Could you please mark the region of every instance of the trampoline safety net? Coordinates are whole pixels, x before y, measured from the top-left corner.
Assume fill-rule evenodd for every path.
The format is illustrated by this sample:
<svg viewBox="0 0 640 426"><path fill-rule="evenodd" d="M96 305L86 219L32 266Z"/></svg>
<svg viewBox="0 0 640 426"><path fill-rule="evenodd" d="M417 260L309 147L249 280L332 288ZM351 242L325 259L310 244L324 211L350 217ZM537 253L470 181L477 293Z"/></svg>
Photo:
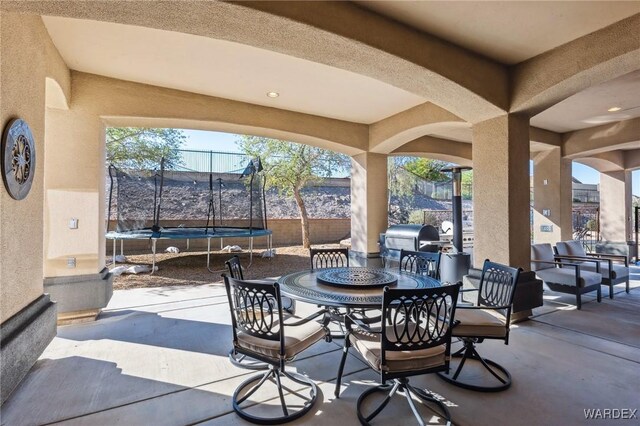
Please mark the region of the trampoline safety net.
<svg viewBox="0 0 640 426"><path fill-rule="evenodd" d="M264 202L264 179L259 160L252 160L242 173L214 173L165 170L161 167L158 171L122 170L110 165L109 172L110 187L108 207L109 231L123 232L147 229L158 231L164 227L204 227L208 233L215 233L215 227L239 227L251 229L267 229L266 206Z"/></svg>

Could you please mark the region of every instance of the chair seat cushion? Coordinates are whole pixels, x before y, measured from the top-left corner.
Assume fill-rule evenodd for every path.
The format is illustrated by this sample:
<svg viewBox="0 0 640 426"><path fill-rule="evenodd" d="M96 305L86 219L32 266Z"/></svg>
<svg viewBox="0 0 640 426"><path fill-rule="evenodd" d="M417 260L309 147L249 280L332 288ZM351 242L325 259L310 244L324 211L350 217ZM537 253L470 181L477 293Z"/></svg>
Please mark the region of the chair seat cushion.
<svg viewBox="0 0 640 426"><path fill-rule="evenodd" d="M621 264L612 263L612 270L611 279L624 278L629 277L629 268ZM596 272L596 264L592 262L582 262L580 265L581 272L582 271ZM608 261L600 261L600 273L604 279L609 277Z"/></svg>
<svg viewBox="0 0 640 426"><path fill-rule="evenodd" d="M545 282L571 286L576 286L575 272L575 268L571 266L560 268L555 268L536 271L536 275ZM602 283L602 275L584 270L583 270L581 266L580 275L580 279L578 285L580 287L584 287Z"/></svg>
<svg viewBox="0 0 640 426"><path fill-rule="evenodd" d="M507 332L506 327L506 319L498 314L478 308L459 308L455 311L455 320L460 322L452 329L452 336L477 337L505 337Z"/></svg>
<svg viewBox="0 0 640 426"><path fill-rule="evenodd" d="M446 345L440 345L431 348L408 351L387 351L385 356L387 369L388 372L399 372L419 370L440 366L445 364L445 359ZM349 337L351 343L364 357L369 364L377 371L381 371L381 338L380 334L372 334L356 329ZM387 327L387 332L389 336L393 335L392 327Z"/></svg>
<svg viewBox="0 0 640 426"><path fill-rule="evenodd" d="M286 323L284 328L285 342L285 357L288 359L293 357L321 339L325 338L325 330L320 324L314 321L309 322L298 326L287 326ZM238 344L240 347L259 354L275 359L279 359L280 347L280 340L269 340L253 336L242 332L237 333Z"/></svg>

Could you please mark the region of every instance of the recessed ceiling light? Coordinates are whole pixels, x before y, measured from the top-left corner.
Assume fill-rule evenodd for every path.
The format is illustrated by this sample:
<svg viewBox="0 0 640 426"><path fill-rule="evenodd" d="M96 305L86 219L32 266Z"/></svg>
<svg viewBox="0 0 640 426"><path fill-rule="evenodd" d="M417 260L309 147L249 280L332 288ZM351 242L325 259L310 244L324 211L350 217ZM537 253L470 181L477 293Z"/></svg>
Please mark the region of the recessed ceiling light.
<svg viewBox="0 0 640 426"><path fill-rule="evenodd" d="M272 92L267 92L267 94L266 95L271 98L275 98L279 97L279 93L278 92L270 91Z"/></svg>
<svg viewBox="0 0 640 426"><path fill-rule="evenodd" d="M607 110L610 112L616 112L621 110L623 108L619 107L612 107Z"/></svg>

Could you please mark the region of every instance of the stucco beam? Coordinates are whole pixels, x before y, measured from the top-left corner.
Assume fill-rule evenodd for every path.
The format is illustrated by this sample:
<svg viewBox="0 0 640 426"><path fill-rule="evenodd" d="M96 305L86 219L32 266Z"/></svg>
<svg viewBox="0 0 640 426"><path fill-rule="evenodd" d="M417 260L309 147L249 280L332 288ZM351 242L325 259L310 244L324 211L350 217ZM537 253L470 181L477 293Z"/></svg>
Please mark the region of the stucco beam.
<svg viewBox="0 0 640 426"><path fill-rule="evenodd" d="M407 143L393 151L391 155L400 155L422 157L430 158L450 162L464 166L472 166L472 145L468 143L454 141L435 137L423 136Z"/></svg>
<svg viewBox="0 0 640 426"><path fill-rule="evenodd" d="M625 169L633 171L634 170L640 169L640 148L636 149L630 150L624 152L625 165Z"/></svg>
<svg viewBox="0 0 640 426"><path fill-rule="evenodd" d="M426 134L440 123L445 123L458 122L465 126L469 126L466 122L454 114L430 102L422 104L386 118L370 125L369 130L369 151L379 153L389 153L406 143Z"/></svg>
<svg viewBox="0 0 640 426"><path fill-rule="evenodd" d="M314 48L320 55L307 59L325 63L327 53L332 50L328 64L372 77L421 96L471 122L477 122L500 115L507 108L509 93L509 81L507 68L497 62L434 36L421 32L349 2L285 2L271 1L261 2L249 1L238 4L285 18L299 24L309 25L325 34L315 34L314 38L320 36L327 42L321 43L316 39L308 40Z"/></svg>
<svg viewBox="0 0 640 426"><path fill-rule="evenodd" d="M550 147L562 147L562 135L558 133L544 129L539 128L530 126L530 142L535 142L535 143L548 145Z"/></svg>
<svg viewBox="0 0 640 426"><path fill-rule="evenodd" d="M589 128L563 134L563 156L570 158L583 157L619 149L632 149L640 146L640 117L622 121Z"/></svg>
<svg viewBox="0 0 640 426"><path fill-rule="evenodd" d="M17 1L3 0L0 4L3 9L22 12L119 23L180 32L235 42L269 50L350 71L376 79L424 97L470 122L478 122L503 114L509 105L509 81L507 68L496 62L433 36L421 32L348 2L171 2L121 1L99 2L73 1L58 2L44 1Z"/></svg>
<svg viewBox="0 0 640 426"><path fill-rule="evenodd" d="M182 127L224 131L233 131L269 137L280 138L322 147L350 155L355 155L366 151L368 146L368 125L360 124L236 101L103 77L74 71L72 75L72 84L74 93L73 107L90 111L112 125L144 126L146 122L165 127Z"/></svg>
<svg viewBox="0 0 640 426"><path fill-rule="evenodd" d="M610 151L592 155L587 157L576 158L574 161L588 166L602 173L616 172L625 170L625 151L617 150L615 151Z"/></svg>
<svg viewBox="0 0 640 426"><path fill-rule="evenodd" d="M636 14L597 31L577 39L516 65L512 71L512 93L511 112L523 112L533 116L559 102L584 89L612 79L638 69L638 56L640 52L640 39L637 35L637 30L640 26L640 14Z"/></svg>
<svg viewBox="0 0 640 426"><path fill-rule="evenodd" d="M50 37L46 31L43 39L44 43L44 47L46 54L46 73L47 77L46 94L46 106L61 109L68 109L71 99L71 75L70 71Z"/></svg>

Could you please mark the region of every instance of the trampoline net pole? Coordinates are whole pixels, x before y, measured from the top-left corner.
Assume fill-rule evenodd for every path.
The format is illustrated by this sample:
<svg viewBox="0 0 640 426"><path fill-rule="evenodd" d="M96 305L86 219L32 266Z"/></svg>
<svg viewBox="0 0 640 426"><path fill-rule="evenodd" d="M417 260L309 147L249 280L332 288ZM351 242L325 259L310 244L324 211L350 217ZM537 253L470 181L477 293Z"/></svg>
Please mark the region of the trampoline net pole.
<svg viewBox="0 0 640 426"><path fill-rule="evenodd" d="M109 232L110 227L111 213L112 209L113 191L114 182L113 177L113 173L112 173L115 169L114 165L109 165L108 170L109 177L110 181L110 186L108 202L107 227L106 225L107 232Z"/></svg>
<svg viewBox="0 0 640 426"><path fill-rule="evenodd" d="M162 200L164 181L164 169L165 159L162 157L160 165L160 188L158 194L157 207L153 209L155 210L154 223L151 229L155 232L158 232L160 229L159 225L160 215Z"/></svg>

